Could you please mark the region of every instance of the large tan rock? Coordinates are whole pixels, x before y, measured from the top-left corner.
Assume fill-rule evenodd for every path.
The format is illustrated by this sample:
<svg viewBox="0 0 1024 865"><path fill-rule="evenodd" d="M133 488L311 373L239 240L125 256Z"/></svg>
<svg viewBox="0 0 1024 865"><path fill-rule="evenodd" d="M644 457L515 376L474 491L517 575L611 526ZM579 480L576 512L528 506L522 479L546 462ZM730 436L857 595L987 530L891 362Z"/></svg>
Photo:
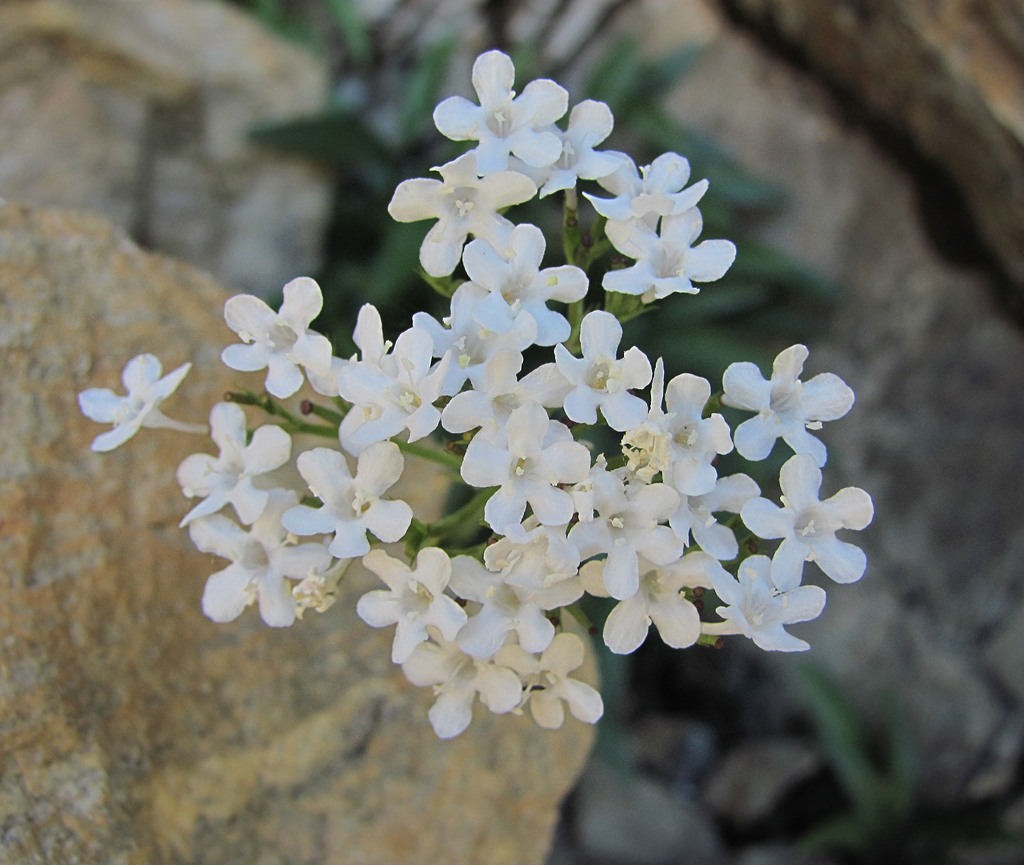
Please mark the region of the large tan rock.
<svg viewBox="0 0 1024 865"><path fill-rule="evenodd" d="M425 717L432 693L411 687L389 660L390 634L368 628L353 615L354 596L370 584L369 574L353 574L348 592L327 614L309 614L292 629L270 630L252 613L229 625L214 625L198 609L205 576L222 564L197 553L176 523L187 508L172 477L180 458L209 444L201 437L148 429L113 454L93 455L87 445L101 428L79 416L74 397L84 387L115 385L124 360L143 350L156 352L169 368L191 358L197 366L166 408L179 419L202 422L211 403L239 376L218 365L217 354L230 335L219 319L225 294L211 279L178 262L143 252L97 216L0 204L0 414L3 420L0 471L0 861L14 865L34 863L280 865L525 865L543 862L562 797L575 780L591 744L592 730L572 720L558 733L543 732L526 717L478 715L467 732L450 743L436 740ZM431 496L437 483L427 478L421 492Z"/></svg>
<svg viewBox="0 0 1024 865"><path fill-rule="evenodd" d="M917 151L942 166L959 188L983 234L1016 284L1011 293L1017 312L1024 310L1024 151L1024 10L1016 0L915 0L911 2L866 2L862 0L731 0L725 4L756 27L770 30L803 56L819 74L837 83L874 117L906 134Z"/></svg>
<svg viewBox="0 0 1024 865"><path fill-rule="evenodd" d="M207 269L231 287L264 294L276 291L291 277L317 267L330 192L325 177L311 165L251 146L246 137L251 126L319 110L327 93L324 66L306 51L278 39L233 5L212 0L8 0L0 5L0 197L87 209L103 213L145 246L175 255Z"/></svg>

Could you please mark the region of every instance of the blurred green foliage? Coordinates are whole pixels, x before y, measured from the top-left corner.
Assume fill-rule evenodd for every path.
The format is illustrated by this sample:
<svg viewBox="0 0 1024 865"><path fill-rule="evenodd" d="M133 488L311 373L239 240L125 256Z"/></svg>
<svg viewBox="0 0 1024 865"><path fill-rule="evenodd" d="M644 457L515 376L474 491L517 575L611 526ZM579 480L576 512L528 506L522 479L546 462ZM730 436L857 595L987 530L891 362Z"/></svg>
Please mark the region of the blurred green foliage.
<svg viewBox="0 0 1024 865"><path fill-rule="evenodd" d="M1001 827L997 809L985 802L943 808L930 802L922 781L921 752L908 716L894 698L887 701L884 727L874 731L834 681L820 670L805 666L798 682L803 704L814 725L823 754L846 799L846 808L814 825L800 841L806 850L841 854L847 862L869 865L941 865L962 861L963 852L993 850L1024 857L1024 840Z"/></svg>

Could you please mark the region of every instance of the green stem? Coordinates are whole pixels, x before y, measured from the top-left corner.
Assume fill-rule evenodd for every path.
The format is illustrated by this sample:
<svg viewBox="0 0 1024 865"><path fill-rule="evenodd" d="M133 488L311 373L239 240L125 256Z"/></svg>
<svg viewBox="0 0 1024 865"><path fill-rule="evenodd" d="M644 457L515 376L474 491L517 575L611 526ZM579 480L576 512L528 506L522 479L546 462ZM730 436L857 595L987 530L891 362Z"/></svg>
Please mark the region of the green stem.
<svg viewBox="0 0 1024 865"><path fill-rule="evenodd" d="M449 452L417 443L410 443L392 439L402 452L409 454L434 462L447 468L454 469L457 473L463 463L460 457Z"/></svg>
<svg viewBox="0 0 1024 865"><path fill-rule="evenodd" d="M337 438L337 427L330 427L306 422L290 412L266 394L256 394L252 392L228 392L225 396L226 401L244 405L250 405L260 408L270 415L281 418L284 422L281 426L287 433L303 433L328 438Z"/></svg>
<svg viewBox="0 0 1024 865"><path fill-rule="evenodd" d="M579 223L578 201L575 188L566 190L563 211L563 217L562 236L563 250L567 264L576 265L578 253L581 247L581 231Z"/></svg>
<svg viewBox="0 0 1024 865"><path fill-rule="evenodd" d="M442 540L449 532L470 522L480 522L486 503L498 488L492 487L479 490L470 500L449 515L426 527L428 535L431 539Z"/></svg>
<svg viewBox="0 0 1024 865"><path fill-rule="evenodd" d="M578 357L581 356L581 341L580 337L581 327L585 309L583 299L569 304L567 311L567 317L571 327L571 331L570 335L564 344L566 349L572 354Z"/></svg>

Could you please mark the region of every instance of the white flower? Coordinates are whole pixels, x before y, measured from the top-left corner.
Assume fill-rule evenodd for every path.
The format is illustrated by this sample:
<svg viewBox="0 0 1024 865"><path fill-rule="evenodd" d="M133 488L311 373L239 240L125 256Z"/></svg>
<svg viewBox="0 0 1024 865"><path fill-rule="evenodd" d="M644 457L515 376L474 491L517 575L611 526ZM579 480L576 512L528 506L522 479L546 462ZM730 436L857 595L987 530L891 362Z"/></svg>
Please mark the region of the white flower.
<svg viewBox="0 0 1024 865"><path fill-rule="evenodd" d="M825 592L817 586L796 586L784 592L774 585L770 575L771 565L767 556L753 556L744 560L739 567L738 582L723 571L711 571L710 576L716 593L726 606L719 606L716 611L726 621L721 623L705 623L701 630L707 634L744 634L759 647L768 651L799 651L808 649L810 644L785 632L784 625L812 620L820 614L826 602Z"/></svg>
<svg viewBox="0 0 1024 865"><path fill-rule="evenodd" d="M467 555L454 558L451 587L460 597L480 604L482 608L470 617L457 636L458 645L470 655L480 658L493 657L503 644L509 632L515 632L521 646L529 652L541 652L549 646L555 634L555 628L544 612L574 603L583 594L583 588L575 574L557 581L548 582L544 571L534 570L533 565L544 565L544 560L536 561L537 557L521 558L511 567L522 572L515 582L508 581L508 570L492 570Z"/></svg>
<svg viewBox="0 0 1024 865"><path fill-rule="evenodd" d="M722 561L733 560L738 554L738 544L732 529L717 522L713 514L723 512L738 514L746 502L760 493L759 486L746 474L737 474L718 479L713 490L705 494L697 496L681 496L680 506L669 518L669 525L681 540L688 545L691 533L694 541L704 551Z"/></svg>
<svg viewBox="0 0 1024 865"><path fill-rule="evenodd" d="M479 144L475 151L479 174L484 175L508 169L510 153L534 167L549 165L557 160L562 151L560 137L546 128L565 115L568 104L568 91L549 79L536 80L526 85L522 94L516 96L513 89L515 70L511 59L501 51L493 50L480 55L473 64L472 81L480 102L479 106L460 96L448 97L436 107L433 114L436 127L445 136L455 141L476 140Z"/></svg>
<svg viewBox="0 0 1024 865"><path fill-rule="evenodd" d="M672 379L664 390L664 362L659 358L656 364L651 395L651 408L647 421L637 429L650 428L651 444L666 451L652 458L662 471L664 480L669 483L682 495L701 495L714 489L718 473L712 464L715 456L729 453L733 447L727 422L721 414L715 413L705 418L703 412L711 393L710 383L705 379L689 374L681 374ZM632 432L622 439L624 446L632 444L638 437ZM661 408L663 389L668 412Z"/></svg>
<svg viewBox="0 0 1024 865"><path fill-rule="evenodd" d="M188 362L161 378L161 362L152 354L142 354L129 361L122 373L122 381L127 391L127 396L121 396L107 388L89 388L78 395L79 408L85 416L96 422L115 424L113 429L99 435L90 445L94 452L107 452L126 442L142 427L167 428L188 432L205 432L207 427L178 422L163 415L157 407L173 393L191 368Z"/></svg>
<svg viewBox="0 0 1024 865"><path fill-rule="evenodd" d="M540 269L546 245L543 232L532 224L515 226L509 236L507 246L499 249L484 239L471 240L464 251L463 261L467 274L474 283L487 290L488 294L473 310L474 319L489 330L498 333L506 332L520 316L527 316L536 322L535 344L543 346L552 346L567 339L572 331L569 322L562 314L548 308L547 302L553 300L567 303L580 300L586 295L589 285L588 277L580 268L569 265Z"/></svg>
<svg viewBox="0 0 1024 865"><path fill-rule="evenodd" d="M266 624L276 627L290 626L296 618L296 604L286 578L302 580L312 572L322 571L330 565L331 556L324 544L312 543L293 545L287 542L287 533L281 523L282 514L297 503L297 495L292 491L272 490L265 510L247 532L225 516L216 513L196 520L189 525L190 536L198 549L231 560L232 564L208 578L202 600L203 613L216 622L233 621L254 600L258 602L261 617Z"/></svg>
<svg viewBox="0 0 1024 865"><path fill-rule="evenodd" d="M555 364L572 388L564 399L564 409L570 420L586 424L596 424L598 407L611 428L623 432L642 423L647 413L647 406L640 397L628 393L629 389L645 387L652 379L652 369L649 360L639 348L633 347L627 350L621 359L616 359L622 335L621 323L610 313L599 310L588 313L583 319L580 333L583 358L574 357L563 345L555 345Z"/></svg>
<svg viewBox="0 0 1024 865"><path fill-rule="evenodd" d="M224 315L228 326L239 335L243 343L229 346L222 351L222 360L230 368L241 371L255 371L268 368L265 386L268 392L277 398L287 398L299 390L303 382L300 365L319 377L329 377L332 370L332 348L327 338L309 329L309 325L322 309L323 301L319 285L310 278L302 277L293 280L284 286L281 310L276 314L263 300L251 295L237 295L226 301Z"/></svg>
<svg viewBox="0 0 1024 865"><path fill-rule="evenodd" d="M781 589L788 589L800 583L802 568L805 561L814 561L827 576L839 583L848 583L860 579L866 568L866 556L860 548L837 539L834 534L840 529L861 530L869 524L873 516L873 504L870 496L860 488L846 487L825 501L819 501L819 491L822 480L821 471L810 455L796 454L783 465L780 476L784 507L780 508L764 498L753 498L742 507L741 517L748 528L763 539L783 538L772 560L772 581Z"/></svg>
<svg viewBox="0 0 1024 865"><path fill-rule="evenodd" d="M537 333L536 322L529 316L521 316L511 322L500 332L493 331L482 325L475 317L475 312L488 296L485 289L471 282L462 284L452 295L449 315L441 323L425 312L417 312L412 316L413 326L431 334L433 356L441 357L448 353L451 358L440 392L448 396L458 394L468 378L476 388L487 360L497 352L508 349L519 352L533 344Z"/></svg>
<svg viewBox="0 0 1024 865"><path fill-rule="evenodd" d="M539 194L542 198L559 190L573 189L579 179L595 180L610 175L629 159L625 154L614 151L597 151L593 149L610 135L613 127L613 114L605 103L593 100L585 100L574 107L570 113L567 130L554 129L561 139L561 153L554 163L542 168L536 168L513 161L511 167L531 177L540 188Z"/></svg>
<svg viewBox="0 0 1024 865"><path fill-rule="evenodd" d="M291 451L291 437L280 427L269 425L262 426L253 433L251 440L247 442L247 419L240 406L230 403L217 403L211 411L210 420L211 437L221 451L217 459L208 454L192 454L181 463L177 471L177 480L187 498L199 496L205 498L187 513L179 525L184 526L199 517L214 513L230 503L243 523L252 524L264 510L270 490L257 487L254 479L280 467L288 461Z"/></svg>
<svg viewBox="0 0 1024 865"><path fill-rule="evenodd" d="M594 510L598 513L588 522L579 522L569 531L568 540L577 547L583 560L602 553L607 555L604 572L604 583L608 594L619 600L631 597L639 590L639 557L643 556L657 565L666 565L676 560L683 552L683 545L670 528L659 524L678 508L679 495L664 483L626 487L617 474L605 471L591 474L589 480L592 485Z"/></svg>
<svg viewBox="0 0 1024 865"><path fill-rule="evenodd" d="M339 372L338 385L339 394L353 404L339 428L340 441L346 450L357 455L371 444L388 439L407 429L410 442L422 438L437 428L441 412L433 405L441 394L450 359L447 353L436 366L431 366L433 341L429 333L415 326L399 335L390 354L383 355L378 362L363 360L349 363Z"/></svg>
<svg viewBox="0 0 1024 865"><path fill-rule="evenodd" d="M806 347L798 344L783 351L775 359L770 381L765 380L756 366L748 362L730 364L723 376L723 404L759 413L738 426L734 434L736 449L745 458L757 461L768 456L777 438L782 437L795 453L811 455L820 468L828 460L825 446L807 430L821 428L821 422L835 420L845 415L853 405L854 393L836 374L822 373L803 383L799 378L809 353Z"/></svg>
<svg viewBox="0 0 1024 865"><path fill-rule="evenodd" d="M672 648L685 648L696 643L702 631L698 609L680 593L683 588L708 587L712 585L710 571L729 577L716 560L700 551L690 553L667 565L658 566L640 557L640 590L633 596L618 603L607 617L603 631L603 640L613 653L630 654L644 642L652 623L657 627L662 640ZM593 561L584 566L581 575L587 591L598 596L606 595L603 582L603 561Z"/></svg>
<svg viewBox="0 0 1024 865"><path fill-rule="evenodd" d="M430 642L419 643L401 668L410 682L418 686L432 686L437 698L427 715L436 734L443 739L455 737L464 731L472 720L472 705L478 693L482 703L494 714L504 714L517 708L522 698L522 682L515 671L492 661L479 660L463 652L455 642L445 639L432 629Z"/></svg>
<svg viewBox="0 0 1024 865"><path fill-rule="evenodd" d="M523 679L531 713L538 724L548 730L562 727L565 715L563 703L567 705L572 715L582 722L593 724L603 715L603 704L600 694L591 686L568 675L583 664L585 657L584 642L574 634L562 632L556 635L548 648L537 658L518 645L508 645L499 651L494 660L517 671Z"/></svg>
<svg viewBox="0 0 1024 865"><path fill-rule="evenodd" d="M392 649L392 662L403 665L412 655L415 649L428 638L427 627L435 627L446 640L453 640L467 618L465 611L450 597L444 593L452 574L451 560L444 551L435 547L426 547L418 552L413 569L380 549L374 549L363 557L363 565L382 579L388 585L388 590L375 590L362 595L357 604L357 614L371 627L397 626Z"/></svg>
<svg viewBox="0 0 1024 865"><path fill-rule="evenodd" d="M298 470L313 492L325 505L319 509L298 504L283 515L283 524L289 530L301 536L334 533L329 552L337 558L355 558L366 554L371 547L366 537L367 531L386 543L398 541L409 527L413 514L408 504L400 500L389 501L380 498L400 477L404 467L404 460L397 445L388 441L375 443L364 450L358 458L356 476L352 477L344 453L328 448L315 448L300 454L296 461Z"/></svg>
<svg viewBox="0 0 1024 865"><path fill-rule="evenodd" d="M523 365L523 355L516 350L502 349L488 357L477 374L473 389L465 390L455 395L442 411L441 426L451 433L461 433L479 427L489 439L502 439L511 411L528 402L535 402L548 407L560 406L568 389L568 384L552 363L543 365L520 380L516 378Z"/></svg>
<svg viewBox="0 0 1024 865"><path fill-rule="evenodd" d="M459 263L464 243L470 234L487 239L500 248L504 245L513 226L499 211L509 206L527 201L535 195L536 187L530 179L514 171L498 171L483 178L478 178L476 156L472 151L434 170L441 174L442 180L419 178L404 181L398 186L387 210L395 221L408 222L432 219L439 220L428 232L420 248L420 263L429 275L439 277L451 274Z"/></svg>
<svg viewBox="0 0 1024 865"><path fill-rule="evenodd" d="M574 441L570 432L562 423L550 420L543 407L535 403L527 403L511 412L506 427L507 443L495 443L479 435L469 443L461 468L462 477L471 486L483 488L496 486L500 487L485 504L484 519L496 531L503 534L507 527L521 523L527 504L531 506L537 519L544 525L564 525L572 518L574 511L571 494L558 488L558 484L580 482L586 477L590 467L590 455L586 447Z"/></svg>
<svg viewBox="0 0 1024 865"><path fill-rule="evenodd" d="M653 230L659 218L681 214L695 207L708 188L708 181L702 180L688 188L684 188L690 176L690 166L685 158L674 153L666 153L656 158L653 163L638 170L632 159L624 157L614 172L597 180L601 186L615 195L613 199L603 199L584 192L597 212L608 219L609 223L642 221Z"/></svg>
<svg viewBox="0 0 1024 865"><path fill-rule="evenodd" d="M626 223L608 222L606 233L613 246L620 252L637 261L633 266L607 272L602 281L605 290L639 296L646 303L677 293L697 294L699 289L693 282L711 282L722 277L735 260L736 246L727 240L705 240L693 246L702 229L702 217L695 207L679 215L661 218L660 234L644 223L637 221Z"/></svg>

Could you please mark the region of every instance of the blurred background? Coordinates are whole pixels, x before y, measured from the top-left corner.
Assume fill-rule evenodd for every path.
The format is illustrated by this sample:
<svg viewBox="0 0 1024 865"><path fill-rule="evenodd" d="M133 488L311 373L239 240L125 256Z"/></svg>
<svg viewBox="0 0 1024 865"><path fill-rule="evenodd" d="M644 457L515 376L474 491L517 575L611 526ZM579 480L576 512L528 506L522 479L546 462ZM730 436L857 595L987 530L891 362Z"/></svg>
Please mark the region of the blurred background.
<svg viewBox="0 0 1024 865"><path fill-rule="evenodd" d="M876 522L863 535L870 569L860 585L831 587L822 619L794 630L813 644L807 656L768 656L736 637L722 649L667 650L653 638L631 659L601 657L608 711L590 765L564 807L549 865L786 865L844 863L1007 865L1024 862L1024 271L1024 8L1013 0L922 0L898 5L870 0L392 0L108 0L92 4L8 0L0 5L0 194L9 199L98 210L143 245L200 265L229 287L271 297L297 273L317 276L329 300L321 324L342 356L350 352L351 319L362 302L378 304L392 333L405 328L412 311L441 304L413 273L423 224L392 224L384 210L396 185L459 153L433 130L430 111L445 94L471 94L468 69L478 52L497 46L514 55L521 85L534 77L555 76L572 96L608 101L617 119L611 147L629 151L640 164L669 149L684 155L712 187L702 202L706 237L732 238L740 252L727 278L629 325L626 339L665 359L670 373L691 370L715 380L733 359L764 363L797 340L811 347L810 372L835 371L858 393L854 411L828 429L830 489L860 485L876 499ZM558 220L558 202L538 206L522 219Z"/></svg>

